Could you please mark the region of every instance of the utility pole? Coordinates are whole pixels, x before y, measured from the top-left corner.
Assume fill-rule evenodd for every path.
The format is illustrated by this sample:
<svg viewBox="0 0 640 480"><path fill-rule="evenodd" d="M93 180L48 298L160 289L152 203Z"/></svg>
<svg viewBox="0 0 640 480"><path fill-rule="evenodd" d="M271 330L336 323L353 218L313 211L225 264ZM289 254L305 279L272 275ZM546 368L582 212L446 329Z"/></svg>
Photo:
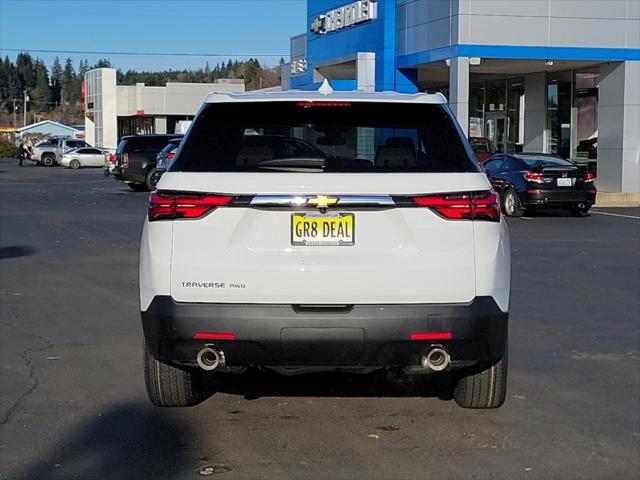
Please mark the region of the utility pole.
<svg viewBox="0 0 640 480"><path fill-rule="evenodd" d="M23 93L24 103L23 108L23 126L26 126L26 119L27 103L29 100L29 98L27 94L27 90L24 90Z"/></svg>
<svg viewBox="0 0 640 480"><path fill-rule="evenodd" d="M13 125L16 129L17 127L17 108L16 103L18 99L13 98Z"/></svg>

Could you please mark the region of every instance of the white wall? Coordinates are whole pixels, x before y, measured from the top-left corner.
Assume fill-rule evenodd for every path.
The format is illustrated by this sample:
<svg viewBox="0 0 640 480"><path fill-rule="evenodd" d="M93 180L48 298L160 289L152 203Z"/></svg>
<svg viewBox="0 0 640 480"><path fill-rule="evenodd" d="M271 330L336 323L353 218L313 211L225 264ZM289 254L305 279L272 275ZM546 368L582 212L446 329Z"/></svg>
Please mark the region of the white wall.
<svg viewBox="0 0 640 480"><path fill-rule="evenodd" d="M398 56L459 44L588 47L611 48L640 48L640 1L636 0L411 0L398 6L397 21L397 34Z"/></svg>
<svg viewBox="0 0 640 480"><path fill-rule="evenodd" d="M117 134L117 116L116 118L117 104L116 77L116 69L102 69L102 111L103 109L102 120L103 138L102 145L95 145L114 150L117 146L118 141Z"/></svg>
<svg viewBox="0 0 640 480"><path fill-rule="evenodd" d="M529 152L544 152L546 146L544 140L544 132L546 124L546 99L547 95L546 74L544 72L530 74L525 76L525 97L524 120L524 151Z"/></svg>
<svg viewBox="0 0 640 480"><path fill-rule="evenodd" d="M602 191L615 192L640 192L640 62L627 62L603 64L600 69L598 120L598 189Z"/></svg>
<svg viewBox="0 0 640 480"><path fill-rule="evenodd" d="M170 82L164 87L152 87L139 83L134 86L117 86L117 116L132 116L137 114L152 115L194 115L200 107L205 97L210 93L241 92L245 92L244 83L224 83L220 82L212 83L186 83Z"/></svg>

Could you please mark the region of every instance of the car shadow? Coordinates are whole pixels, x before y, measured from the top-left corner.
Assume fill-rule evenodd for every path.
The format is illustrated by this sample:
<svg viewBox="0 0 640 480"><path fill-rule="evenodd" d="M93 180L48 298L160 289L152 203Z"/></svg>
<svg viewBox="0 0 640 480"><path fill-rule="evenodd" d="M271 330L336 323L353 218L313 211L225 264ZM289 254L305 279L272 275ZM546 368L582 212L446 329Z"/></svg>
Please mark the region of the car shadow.
<svg viewBox="0 0 640 480"><path fill-rule="evenodd" d="M0 259L16 258L21 257L29 256L35 254L35 249L31 247L27 246L11 246L7 247L0 247Z"/></svg>
<svg viewBox="0 0 640 480"><path fill-rule="evenodd" d="M564 217L571 217L570 213L565 209L535 209L533 210L527 209L524 214L524 216L534 218L538 217L541 218Z"/></svg>
<svg viewBox="0 0 640 480"><path fill-rule="evenodd" d="M94 419L82 425L68 436L55 439L56 448L42 455L38 462L26 468L23 474L17 477L26 480L58 480L74 478L85 479L138 479L171 480L176 478L187 469L184 445L191 441L193 434L184 419L180 419L175 411L155 408L145 403L131 403L113 407Z"/></svg>
<svg viewBox="0 0 640 480"><path fill-rule="evenodd" d="M205 375L204 386L207 398L217 392L240 395L249 401L263 397L436 397L443 400L451 400L453 396L453 379L449 373L439 374L405 375L400 369L379 370L366 374L358 374L339 372L323 372L294 375L282 375L268 370L250 369L241 374L230 374L222 373L211 375Z"/></svg>

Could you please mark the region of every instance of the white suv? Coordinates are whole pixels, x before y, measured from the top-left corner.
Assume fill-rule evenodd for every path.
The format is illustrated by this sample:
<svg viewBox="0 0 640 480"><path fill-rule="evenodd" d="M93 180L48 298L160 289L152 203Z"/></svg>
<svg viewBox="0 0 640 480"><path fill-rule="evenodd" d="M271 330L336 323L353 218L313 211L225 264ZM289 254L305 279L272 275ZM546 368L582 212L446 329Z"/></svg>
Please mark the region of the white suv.
<svg viewBox="0 0 640 480"><path fill-rule="evenodd" d="M366 371L393 366L411 374L452 371L456 403L467 408L495 408L505 401L507 369L507 325L510 289L510 241L497 196L478 167L472 152L442 95L315 91L208 95L174 160L152 194L140 247L140 294L145 343L145 379L150 400L157 406L189 406L203 400L202 381L206 372L235 372L254 365L293 372L322 368Z"/></svg>

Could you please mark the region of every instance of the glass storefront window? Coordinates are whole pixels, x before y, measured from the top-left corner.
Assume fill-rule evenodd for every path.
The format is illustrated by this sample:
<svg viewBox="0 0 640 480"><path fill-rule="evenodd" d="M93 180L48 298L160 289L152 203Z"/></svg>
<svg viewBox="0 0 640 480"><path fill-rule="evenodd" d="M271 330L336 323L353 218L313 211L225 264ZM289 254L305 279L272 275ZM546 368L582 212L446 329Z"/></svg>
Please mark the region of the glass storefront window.
<svg viewBox="0 0 640 480"><path fill-rule="evenodd" d="M571 150L571 109L572 87L572 72L570 71L548 73L547 79L547 128L546 151L564 158L570 158Z"/></svg>
<svg viewBox="0 0 640 480"><path fill-rule="evenodd" d="M507 118L508 122L507 145L507 152L522 152L524 143L524 102L525 94L523 77L516 77L508 80L507 91Z"/></svg>
<svg viewBox="0 0 640 480"><path fill-rule="evenodd" d="M470 84L469 107L469 137L485 137L484 120L486 97L486 87L485 82L478 82Z"/></svg>
<svg viewBox="0 0 640 480"><path fill-rule="evenodd" d="M485 127L485 136L491 140L494 145L496 152L505 152L507 148L507 114L506 110L507 96L506 88L507 82L505 79L486 81Z"/></svg>
<svg viewBox="0 0 640 480"><path fill-rule="evenodd" d="M522 76L512 78L470 83L469 102L469 137L480 137L489 138L497 152L507 152L522 151L524 140L524 80Z"/></svg>
<svg viewBox="0 0 640 480"><path fill-rule="evenodd" d="M593 70L581 71L575 72L574 112L575 116L575 128L573 129L572 148L572 153L571 158L583 162L593 161L597 159L598 132L598 96L599 74L598 68Z"/></svg>

